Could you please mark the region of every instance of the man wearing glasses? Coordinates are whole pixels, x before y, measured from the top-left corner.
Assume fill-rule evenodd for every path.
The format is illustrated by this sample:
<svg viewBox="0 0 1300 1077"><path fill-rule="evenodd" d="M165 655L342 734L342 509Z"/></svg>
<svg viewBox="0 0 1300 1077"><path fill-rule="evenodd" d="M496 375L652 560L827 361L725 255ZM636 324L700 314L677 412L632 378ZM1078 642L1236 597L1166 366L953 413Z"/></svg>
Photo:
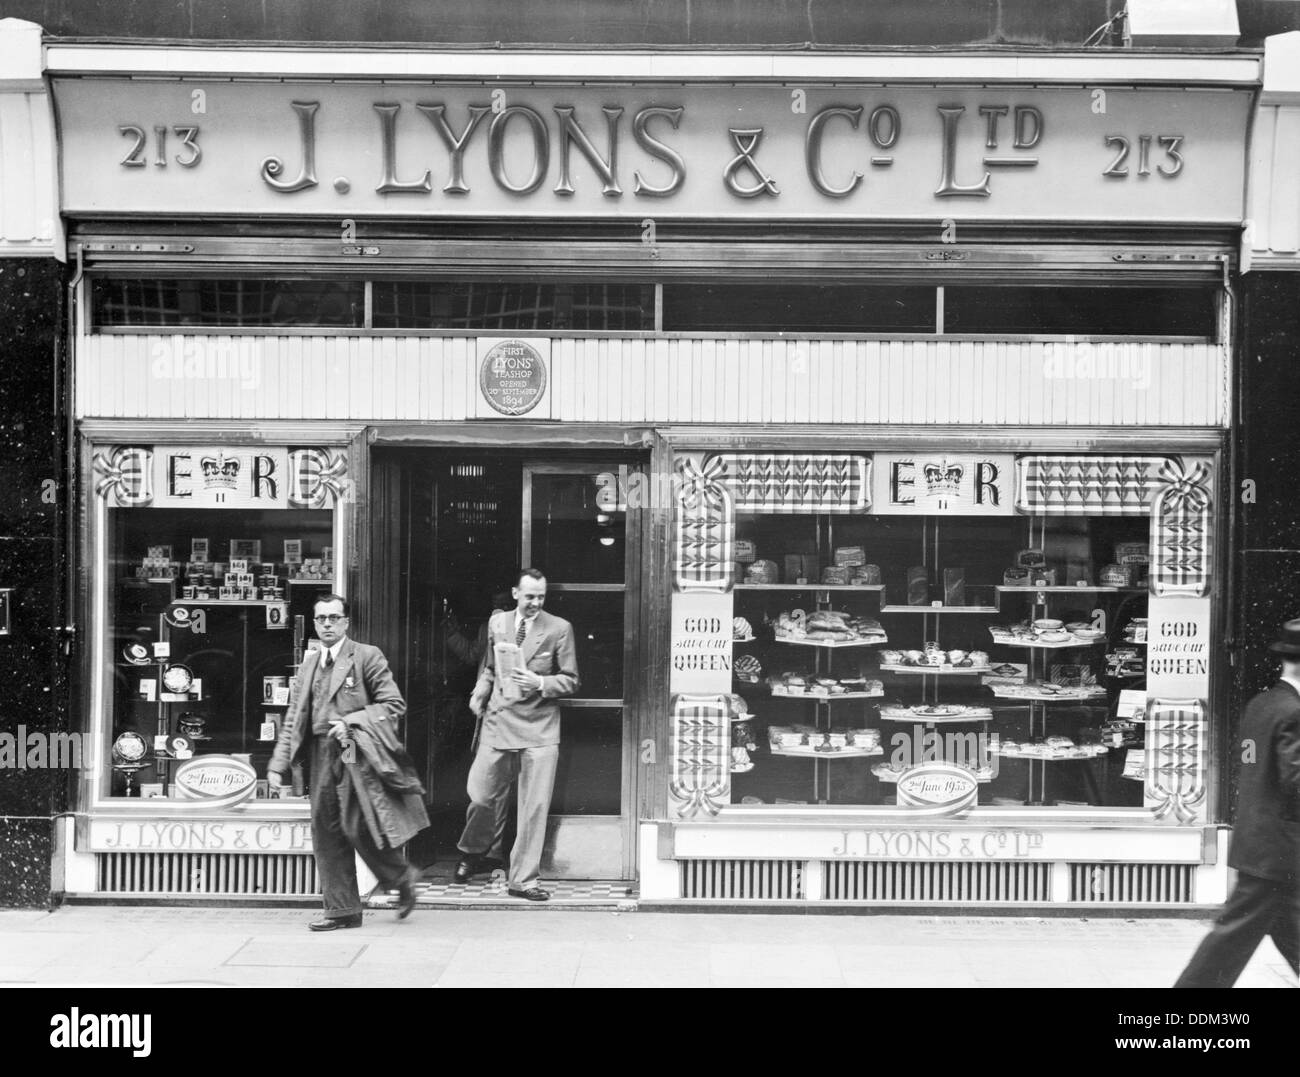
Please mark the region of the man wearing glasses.
<svg viewBox="0 0 1300 1077"><path fill-rule="evenodd" d="M385 888L399 890L398 917L405 918L414 907L417 872L408 862L400 844L381 845L377 843L363 814L364 809L344 767L343 753L350 723L360 718L395 723L404 715L407 707L380 649L348 639L348 607L345 599L332 593L315 602L314 626L322 647L308 652L300 667L293 696L268 767L268 783L278 787L294 763L306 762L309 768L313 845L323 892L324 918L308 924L311 931L327 931L361 926L362 912L353 851L360 856ZM421 803L412 818L399 820L412 835L428 823Z"/></svg>

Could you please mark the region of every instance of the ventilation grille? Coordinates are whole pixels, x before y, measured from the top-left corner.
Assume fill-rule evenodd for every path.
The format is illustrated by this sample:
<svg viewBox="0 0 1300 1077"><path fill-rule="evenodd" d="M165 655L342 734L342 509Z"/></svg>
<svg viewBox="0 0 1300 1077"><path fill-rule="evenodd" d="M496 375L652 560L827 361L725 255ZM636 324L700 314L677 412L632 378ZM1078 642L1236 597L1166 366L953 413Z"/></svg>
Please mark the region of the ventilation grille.
<svg viewBox="0 0 1300 1077"><path fill-rule="evenodd" d="M313 896L319 894L314 857L309 854L163 853L98 853L98 893Z"/></svg>
<svg viewBox="0 0 1300 1077"><path fill-rule="evenodd" d="M1070 863L1070 901L1076 903L1137 904L1193 904L1194 864L1124 864Z"/></svg>
<svg viewBox="0 0 1300 1077"><path fill-rule="evenodd" d="M691 899L752 900L799 900L803 898L803 862L796 860L709 860L686 860L680 862L682 898Z"/></svg>
<svg viewBox="0 0 1300 1077"><path fill-rule="evenodd" d="M876 903L923 903L1002 904L1025 902L1042 903L1050 900L1051 864L1039 862L1014 863L982 862L960 863L934 862L833 861L825 864L825 900Z"/></svg>

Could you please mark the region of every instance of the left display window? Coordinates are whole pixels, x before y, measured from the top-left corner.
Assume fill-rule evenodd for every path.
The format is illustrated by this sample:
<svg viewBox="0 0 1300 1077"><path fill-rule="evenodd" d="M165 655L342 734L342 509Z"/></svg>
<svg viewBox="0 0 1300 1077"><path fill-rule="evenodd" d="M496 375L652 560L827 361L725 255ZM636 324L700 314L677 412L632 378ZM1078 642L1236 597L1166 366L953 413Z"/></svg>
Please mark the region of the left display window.
<svg viewBox="0 0 1300 1077"><path fill-rule="evenodd" d="M180 763L207 754L236 757L254 768L259 780L258 795L266 796L266 768L289 703L294 676L310 639L312 608L318 597L338 590L334 498L312 488L321 474L283 450L256 461L229 454L222 461L235 484L220 488L235 505L224 507L203 489L203 453L193 453L193 488L176 483L143 501L109 488L100 518L99 555L103 569L101 637L103 664L100 735L104 749L96 784L107 799L177 797L175 775ZM270 470L276 481L240 490L240 474L250 464ZM158 460L152 450L135 472L148 468L167 482L167 468L176 476L177 460ZM169 499L196 498L183 508L166 504ZM132 468L117 467L117 486ZM187 455L180 472L191 471Z"/></svg>

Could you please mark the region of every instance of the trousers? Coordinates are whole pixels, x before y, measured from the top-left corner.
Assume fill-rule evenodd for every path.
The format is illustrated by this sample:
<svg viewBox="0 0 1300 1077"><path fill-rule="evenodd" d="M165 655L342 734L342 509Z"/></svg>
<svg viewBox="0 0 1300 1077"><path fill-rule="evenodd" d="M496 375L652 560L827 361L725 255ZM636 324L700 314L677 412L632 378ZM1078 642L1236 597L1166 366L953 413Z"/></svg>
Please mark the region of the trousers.
<svg viewBox="0 0 1300 1077"><path fill-rule="evenodd" d="M310 791L313 846L327 918L344 918L362 914L362 909L357 880L354 853L360 856L386 889L396 889L404 883L413 885L418 876L401 849L376 845L355 797L350 798L349 811L343 812L338 792L338 781L347 780L339 760L341 749L334 736L312 736Z"/></svg>
<svg viewBox="0 0 1300 1077"><path fill-rule="evenodd" d="M1270 936L1293 971L1300 975L1300 882L1275 880L1239 873L1236 885L1215 925L1198 947L1186 968L1173 986L1177 988L1232 987L1265 936Z"/></svg>
<svg viewBox="0 0 1300 1077"><path fill-rule="evenodd" d="M537 885L558 758L558 744L516 749L495 749L480 742L467 780L467 790L470 800L465 827L457 847L464 853L477 856L499 854L506 818L505 807L518 766L517 835L509 857L508 886L512 889L525 890Z"/></svg>

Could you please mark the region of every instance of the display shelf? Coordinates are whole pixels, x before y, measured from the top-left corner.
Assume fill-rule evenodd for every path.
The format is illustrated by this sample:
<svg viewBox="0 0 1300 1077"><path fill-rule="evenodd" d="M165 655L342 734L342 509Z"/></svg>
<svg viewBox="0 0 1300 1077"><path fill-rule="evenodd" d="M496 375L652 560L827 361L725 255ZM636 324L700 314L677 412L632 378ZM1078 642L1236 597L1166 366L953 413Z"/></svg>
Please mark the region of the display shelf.
<svg viewBox="0 0 1300 1077"><path fill-rule="evenodd" d="M1024 585L995 585L995 591L999 593L1043 593L1054 594L1077 593L1118 593L1125 589L1114 586L1085 586L1051 585L1040 586ZM1131 589L1140 592L1145 589Z"/></svg>
<svg viewBox="0 0 1300 1077"><path fill-rule="evenodd" d="M871 749L849 748L827 748L809 745L797 747L769 747L769 754L777 756L797 757L828 760L833 759L864 758L878 757L886 754L881 746Z"/></svg>
<svg viewBox="0 0 1300 1077"><path fill-rule="evenodd" d="M886 589L884 584L863 584L859 585L849 584L768 584L738 583L733 586L733 590L766 591L796 591L800 592L813 591L861 592L882 592Z"/></svg>
<svg viewBox="0 0 1300 1077"><path fill-rule="evenodd" d="M333 586L335 581L332 579L298 579L290 578L286 580L288 586L305 586L328 587Z"/></svg>
<svg viewBox="0 0 1300 1077"><path fill-rule="evenodd" d="M168 607L216 606L221 607L265 607L271 605L283 605L288 600L284 599L258 600L230 599L177 599L169 602Z"/></svg>
<svg viewBox="0 0 1300 1077"><path fill-rule="evenodd" d="M1107 642L1104 636L1098 639L1084 641L1072 636L1069 640L1061 641L1048 641L1001 637L995 634L993 638L994 645L1031 649L1056 650L1089 648Z"/></svg>
<svg viewBox="0 0 1300 1077"><path fill-rule="evenodd" d="M946 707L939 705L917 709L906 707L879 707L879 717L885 721L927 724L986 722L993 720L994 715L990 707ZM951 710L957 713L944 713ZM934 713L924 713L928 710Z"/></svg>
<svg viewBox="0 0 1300 1077"><path fill-rule="evenodd" d="M924 676L966 676L984 674L990 672L991 666L987 665L964 667L955 667L947 664L940 666L886 664L880 664L880 672L886 672Z"/></svg>
<svg viewBox="0 0 1300 1077"><path fill-rule="evenodd" d="M798 639L780 636L775 636L774 641L778 643L796 645L818 647L826 649L835 649L870 646L882 646L888 643L887 638L873 639L863 639L843 641L812 639Z"/></svg>
<svg viewBox="0 0 1300 1077"><path fill-rule="evenodd" d="M1106 688L1099 686L1091 686L1087 688L1064 688L1057 692L1044 692L1040 690L1033 690L1026 686L1018 686L1003 684L990 684L984 686L991 689L996 697L1027 702L1069 702L1073 703L1103 701L1107 698Z"/></svg>
<svg viewBox="0 0 1300 1077"><path fill-rule="evenodd" d="M880 609L881 614L896 614L909 613L932 614L956 613L973 614L997 614L1001 612L998 606L958 606L884 605Z"/></svg>
<svg viewBox="0 0 1300 1077"><path fill-rule="evenodd" d="M884 697L883 690L879 692L869 692L835 693L813 692L796 693L771 691L771 698L784 699L800 699L818 702L831 702L845 700L878 699Z"/></svg>
<svg viewBox="0 0 1300 1077"><path fill-rule="evenodd" d="M1000 748L990 749L990 754L1006 758L1020 759L1049 762L1060 762L1085 761L1106 755L1110 749L1102 744L1093 746L1077 746L1073 749L1059 749L1039 751L1025 751L1018 749L1004 749Z"/></svg>

